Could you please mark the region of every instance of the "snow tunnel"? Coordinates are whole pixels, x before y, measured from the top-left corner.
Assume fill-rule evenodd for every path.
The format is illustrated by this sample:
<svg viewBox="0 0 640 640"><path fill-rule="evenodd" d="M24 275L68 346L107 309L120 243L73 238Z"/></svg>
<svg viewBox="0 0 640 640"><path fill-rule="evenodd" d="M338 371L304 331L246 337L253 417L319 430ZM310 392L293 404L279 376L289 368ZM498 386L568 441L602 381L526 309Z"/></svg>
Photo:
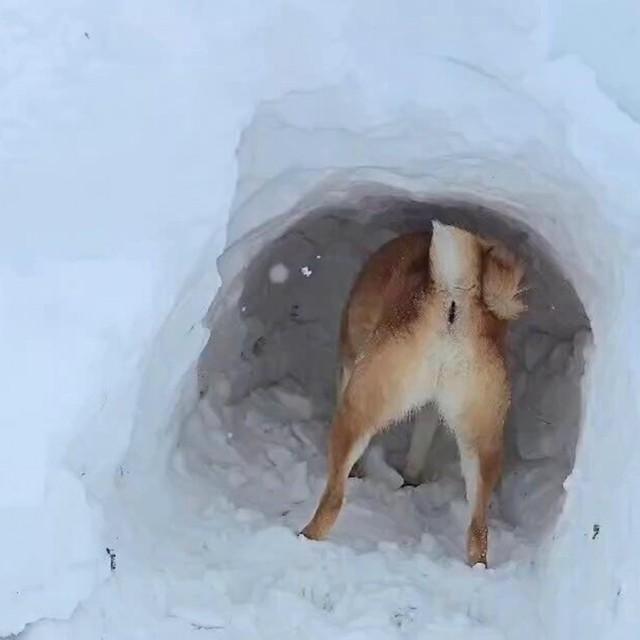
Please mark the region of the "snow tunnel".
<svg viewBox="0 0 640 640"><path fill-rule="evenodd" d="M633 59L638 58L637 3L628 2L306 2L237 3L120 2L107 11L79 1L52 12L36 1L4 11L0 175L3 217L1 290L5 379L0 438L0 636L45 640L81 638L379 640L433 637L450 640L627 639L637 637L640 579L638 488L640 484L638 329L640 103ZM404 230L424 228L435 217L505 240L527 262L529 312L511 328L508 352L515 396L507 430L507 467L492 507L488 571L467 568L463 551L466 511L455 449L443 429L430 453L422 485L396 488L411 424L401 425L372 444L368 477L350 480L348 502L329 540L317 544L295 536L313 510L325 480L327 430L333 407L337 320L354 275L373 249Z"/></svg>
<svg viewBox="0 0 640 640"><path fill-rule="evenodd" d="M489 85L495 108L522 115L519 128L506 120L499 133L454 113L459 140L427 109L369 129L344 107L342 90L290 96L262 105L243 132L237 152L238 172L224 241L212 236L148 352L136 397L136 418L121 473L115 511L121 547L133 522L151 567L162 567L181 597L185 570L201 577L187 585L207 613L177 612L197 625L232 625L229 611L246 611L240 594L250 583L252 598L265 612L284 598L297 602L322 635L335 621L326 614L343 606L371 611L372 597L386 617L383 626L410 610L441 606L478 625L468 608L481 610L501 630L513 625L504 597L522 614L518 628L534 629L540 607L553 613L548 624L550 637L561 637L568 616L555 608L554 594L543 588L532 601L531 590L550 580L567 596L577 588L588 592L598 581L576 582L570 576L579 548L589 552L609 498L583 478L600 464L593 452L601 435L592 428L605 408L591 405L592 367L603 355L603 312L614 314L620 281L598 253L599 240L614 233L600 213L601 203L560 136L535 104ZM492 503L490 560L499 573L469 574L463 560L467 511L455 448L446 430L441 428L427 460L425 482L414 488L396 488L411 424L400 425L372 443L368 476L350 481L346 506L328 542L311 543L295 536L311 514L325 482L327 430L333 409L338 318L355 274L372 251L401 232L428 227L434 217L503 241L526 261L529 311L511 327L508 349L514 397L506 431L507 456L505 474ZM269 625L288 630L293 623L270 618ZM532 135L546 142L528 147ZM463 75L463 87L478 79Z"/></svg>
<svg viewBox="0 0 640 640"><path fill-rule="evenodd" d="M221 283L203 321L208 334L190 376L198 382L174 427L177 466L187 475L213 487L236 509L260 513L267 523L297 531L311 515L325 480L328 427L334 407L339 317L356 274L368 256L384 242L404 232L428 228L433 218L500 240L521 256L527 266L527 313L511 327L508 344L513 400L506 430L506 462L503 478L492 504L492 560L497 564L530 557L552 533L566 494L564 484L573 468L582 422L582 381L591 334L590 320L563 264L562 247L552 246L538 227L593 205L566 165L562 174L550 172L551 154L537 152L524 161L489 152L478 155L440 156L435 130L432 148L425 152L414 132L433 125L420 115L376 131L346 133L323 126L299 127L298 119L327 117L315 113L311 96L295 96L263 106L244 133L238 152L239 177L230 215L228 244L217 260ZM428 539L437 556L462 561L467 512L455 443L446 428L440 427L425 464L424 482L415 489L398 489L411 426L410 420L374 439L366 457L366 479L351 481L347 501L331 540L351 548L373 548L382 541L414 548ZM338 157L357 166L332 167L329 163ZM363 149L361 157L348 158L352 148ZM322 98L328 105L336 98L331 92Z"/></svg>
<svg viewBox="0 0 640 640"><path fill-rule="evenodd" d="M222 285L206 319L211 335L198 362L199 391L207 405L199 420L187 421L179 443L190 464L228 467L227 455L214 451L211 430L226 438L225 449L239 459L225 489L238 507L256 508L292 529L304 523L324 481L327 433L334 405L339 318L354 278L369 254L386 241L402 233L428 228L434 218L501 240L514 249L527 263L528 312L510 331L508 349L513 389L513 405L507 425L505 474L493 507L501 541L494 544L495 558L507 559L519 541L531 542L550 529L562 505L563 485L573 466L580 425L584 348L590 337L589 321L578 297L540 237L530 228L497 211L474 203L421 201L410 194L386 193L380 184L355 184L329 205L299 208L292 223L286 214L256 229L248 238L241 238L221 256ZM456 445L447 429L440 428L425 465L427 483L413 489L398 491L411 425L409 420L375 439L367 459L366 480L352 480L349 506L342 515L334 537L353 543L360 539L417 542L430 531L446 552L462 557L465 530L462 505L465 493L456 458ZM225 264L234 255L252 256L239 272L227 280ZM257 252L250 249L257 239L261 246Z"/></svg>

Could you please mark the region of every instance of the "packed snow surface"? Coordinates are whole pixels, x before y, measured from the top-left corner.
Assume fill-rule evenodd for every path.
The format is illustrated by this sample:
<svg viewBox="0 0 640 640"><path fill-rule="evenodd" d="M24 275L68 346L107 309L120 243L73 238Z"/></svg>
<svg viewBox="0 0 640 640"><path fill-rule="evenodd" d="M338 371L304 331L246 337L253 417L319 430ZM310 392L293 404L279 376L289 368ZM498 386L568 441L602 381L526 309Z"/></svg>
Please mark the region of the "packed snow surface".
<svg viewBox="0 0 640 640"><path fill-rule="evenodd" d="M5 1L0 7L0 309L4 395L0 423L0 637L18 634L26 640L163 638L433 638L626 640L637 635L640 568L638 401L640 196L640 87L636 74L640 9L629 0L383 2L378 0L185 2ZM367 477L350 480L348 503L329 542L312 543L295 535L313 510L324 481L327 425L331 413L337 315L356 269L374 248L399 231L426 223L434 202L468 206L458 222L503 235L525 254L532 269L531 314L512 330L510 349L515 401L509 428L509 468L493 506L491 528L492 569L468 569L462 555L466 510L456 464L444 433L427 464L426 484L398 489L397 473L406 443L406 425L374 444Z"/></svg>

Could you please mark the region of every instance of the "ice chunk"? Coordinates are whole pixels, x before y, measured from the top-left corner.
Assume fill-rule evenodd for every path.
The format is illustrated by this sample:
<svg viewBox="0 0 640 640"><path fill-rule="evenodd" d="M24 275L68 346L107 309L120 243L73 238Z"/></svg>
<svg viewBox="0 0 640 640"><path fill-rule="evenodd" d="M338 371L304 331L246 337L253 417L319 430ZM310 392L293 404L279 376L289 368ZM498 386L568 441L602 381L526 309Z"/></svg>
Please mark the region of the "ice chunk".
<svg viewBox="0 0 640 640"><path fill-rule="evenodd" d="M378 444L371 444L363 456L361 461L364 473L367 478L380 482L392 489L398 489L404 484L404 480L400 473L395 470L386 462L383 448Z"/></svg>

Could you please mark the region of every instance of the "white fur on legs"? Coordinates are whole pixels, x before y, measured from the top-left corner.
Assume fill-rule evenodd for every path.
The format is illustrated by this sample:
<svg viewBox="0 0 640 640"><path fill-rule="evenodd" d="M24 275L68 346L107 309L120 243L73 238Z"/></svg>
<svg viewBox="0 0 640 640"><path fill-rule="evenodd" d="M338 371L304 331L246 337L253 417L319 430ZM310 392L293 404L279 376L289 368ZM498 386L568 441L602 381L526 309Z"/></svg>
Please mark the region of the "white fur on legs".
<svg viewBox="0 0 640 640"><path fill-rule="evenodd" d="M339 403L349 382L351 371L345 365L341 365L337 373L336 385L337 397L337 402Z"/></svg>
<svg viewBox="0 0 640 640"><path fill-rule="evenodd" d="M413 429L410 447L407 456L403 474L406 482L413 484L419 484L423 475L426 458L439 423L439 415L435 407L431 403L422 409L416 417Z"/></svg>
<svg viewBox="0 0 640 640"><path fill-rule="evenodd" d="M465 482L465 488L469 511L468 512L470 521L477 505L478 496L480 481L480 466L479 457L476 451L458 437L457 440L459 450L461 471Z"/></svg>

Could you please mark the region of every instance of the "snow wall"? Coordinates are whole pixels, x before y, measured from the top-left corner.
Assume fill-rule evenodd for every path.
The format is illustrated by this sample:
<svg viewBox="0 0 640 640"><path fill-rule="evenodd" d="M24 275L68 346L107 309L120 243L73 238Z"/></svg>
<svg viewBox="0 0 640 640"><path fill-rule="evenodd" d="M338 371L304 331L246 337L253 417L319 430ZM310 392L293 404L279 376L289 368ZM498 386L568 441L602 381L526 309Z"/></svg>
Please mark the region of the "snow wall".
<svg viewBox="0 0 640 640"><path fill-rule="evenodd" d="M304 623L310 636L393 637L376 615L394 601L395 633L428 601L422 631L469 637L538 637L631 638L637 625L639 561L633 543L640 530L638 515L638 369L631 357L638 349L638 168L640 161L639 92L630 61L639 50L631 28L640 18L632 3L491 3L480 8L474 3L408 3L400 9L384 3L234 3L212 6L116 3L109 11L73 1L58 9L37 2L2 9L7 71L2 87L2 277L5 393L0 448L0 538L4 559L0 567L0 636L27 630L26 638L127 636L139 626L141 637L182 637L225 627L228 637L294 636ZM528 554L480 577L449 558L432 564L428 548L354 550L345 542L311 546L250 504L243 509L201 478L179 479L175 452L202 387L196 368L209 340L206 317L219 285L218 265L224 283L239 282L252 259L306 214L324 207L352 207L368 198L422 203L465 202L500 214L505 225L534 239L541 259L557 267L592 330L583 345L585 374L568 397L579 399L579 439L560 514ZM343 595L363 588L356 577L388 563L387 577L424 569L424 587L411 583L412 604L404 606L400 591L380 585L363 601ZM287 557L289 573L277 589L263 578L278 566L272 556ZM209 510L207 526L191 510L189 499ZM334 568L347 559L357 569L355 577ZM208 540L213 559L191 551ZM325 599L341 592L347 611ZM304 589L315 574L312 597ZM289 615L268 616L275 606Z"/></svg>

